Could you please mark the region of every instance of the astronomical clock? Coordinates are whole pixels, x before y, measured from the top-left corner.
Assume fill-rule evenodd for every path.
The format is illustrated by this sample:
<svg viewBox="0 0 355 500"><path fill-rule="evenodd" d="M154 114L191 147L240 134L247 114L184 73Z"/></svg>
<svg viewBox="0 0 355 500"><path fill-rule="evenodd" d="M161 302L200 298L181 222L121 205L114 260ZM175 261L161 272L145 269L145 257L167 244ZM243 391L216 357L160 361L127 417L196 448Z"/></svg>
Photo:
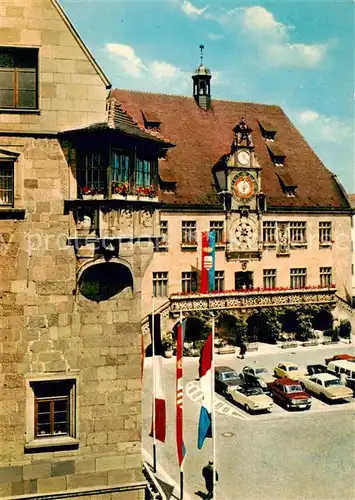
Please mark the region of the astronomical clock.
<svg viewBox="0 0 355 500"><path fill-rule="evenodd" d="M230 208L227 212L227 256L228 260L247 260L260 259L262 248L261 234L262 226L261 217L262 209L261 205L265 203L265 198L261 191L261 168L255 155L252 137L252 131L242 118L233 130L234 136L230 154L224 157L225 167L227 192L231 199Z"/></svg>

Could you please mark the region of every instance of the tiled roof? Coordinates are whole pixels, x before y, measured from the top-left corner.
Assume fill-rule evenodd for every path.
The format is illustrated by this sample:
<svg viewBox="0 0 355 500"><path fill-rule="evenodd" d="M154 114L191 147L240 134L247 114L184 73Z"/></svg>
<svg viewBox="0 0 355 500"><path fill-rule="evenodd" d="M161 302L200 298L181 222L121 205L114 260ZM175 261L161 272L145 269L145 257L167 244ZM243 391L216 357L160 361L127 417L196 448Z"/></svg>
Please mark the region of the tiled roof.
<svg viewBox="0 0 355 500"><path fill-rule="evenodd" d="M270 144L267 144L267 146L273 155L274 156L279 157L277 156L283 157L287 156L286 155L281 147L278 143L274 143Z"/></svg>
<svg viewBox="0 0 355 500"><path fill-rule="evenodd" d="M243 116L247 124L253 129L252 136L256 154L262 168L262 190L266 194L268 207L299 207L333 209L349 208L348 203L342 194L330 171L326 168L279 106L216 100L212 100L212 109L207 112L199 108L192 97L175 96L116 89L110 92L137 122L143 128L143 118L141 110L147 109L159 116L161 123L160 129L163 136L175 143L176 147L169 150L166 159L160 162L160 174L163 180L177 180L175 195L162 194L162 199L168 203L183 204L214 204L218 202L212 174L212 168L222 156L229 153L234 135L233 129ZM278 144L286 156L287 166L282 167L285 172L289 172L297 188L295 197L287 197L283 191L277 175L279 167L275 166L270 157L266 142L261 133L258 121L272 123L277 133L275 144Z"/></svg>
<svg viewBox="0 0 355 500"><path fill-rule="evenodd" d="M171 142L163 138L160 133L147 131L145 130L143 125L139 125L126 110L124 110L121 104L117 102L114 98L110 97L107 101L107 121L94 123L74 130L66 131L67 132L88 131L86 132L102 130L116 130L123 133L140 139L144 139L160 143L162 147L170 147L174 145Z"/></svg>
<svg viewBox="0 0 355 500"><path fill-rule="evenodd" d="M351 194L347 195L349 196L350 203L352 208L355 208L355 194Z"/></svg>

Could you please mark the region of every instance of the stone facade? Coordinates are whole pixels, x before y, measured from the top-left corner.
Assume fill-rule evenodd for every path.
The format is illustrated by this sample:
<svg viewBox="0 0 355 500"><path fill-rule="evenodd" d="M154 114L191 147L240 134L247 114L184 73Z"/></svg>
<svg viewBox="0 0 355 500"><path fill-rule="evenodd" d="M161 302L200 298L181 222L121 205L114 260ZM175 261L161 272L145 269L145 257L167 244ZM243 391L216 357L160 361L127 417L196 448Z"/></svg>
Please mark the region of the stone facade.
<svg viewBox="0 0 355 500"><path fill-rule="evenodd" d="M65 200L76 197L75 171L71 167L67 147L57 132L105 120L108 81L89 54L55 0L3 0L0 7L0 47L38 47L39 110L0 110L0 160L14 166L13 203L0 205L0 498L24 495L63 493L71 499L79 492L86 498L133 499L143 498L146 483L142 473L141 444L140 301L141 277L153 253L153 243L133 244L105 258L95 252L84 258L80 252L71 212L65 208ZM101 272L109 274L115 265L129 276L128 286L104 300L91 300L80 293L79 279L94 259L101 263ZM44 427L42 408L50 408L51 428ZM65 413L55 401L65 401ZM58 423L60 411L65 424Z"/></svg>

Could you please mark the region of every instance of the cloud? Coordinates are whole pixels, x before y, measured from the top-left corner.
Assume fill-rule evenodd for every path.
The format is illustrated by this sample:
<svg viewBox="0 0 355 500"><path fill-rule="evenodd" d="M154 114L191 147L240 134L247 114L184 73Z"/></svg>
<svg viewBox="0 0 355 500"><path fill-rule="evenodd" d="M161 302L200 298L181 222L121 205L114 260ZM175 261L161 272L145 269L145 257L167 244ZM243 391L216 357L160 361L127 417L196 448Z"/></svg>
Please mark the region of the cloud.
<svg viewBox="0 0 355 500"><path fill-rule="evenodd" d="M280 44L270 44L267 49L269 57L269 62L271 65L282 66L298 66L309 67L311 68L317 66L325 57L327 50L327 46L324 44L315 45L297 44L286 43L284 44L278 43Z"/></svg>
<svg viewBox="0 0 355 500"><path fill-rule="evenodd" d="M253 31L260 33L261 32L265 33L269 36L278 37L284 37L287 31L287 27L281 23L276 21L272 13L262 7L256 6L255 7L251 7L240 9L243 13L244 20L243 18L244 25L248 30Z"/></svg>
<svg viewBox="0 0 355 500"><path fill-rule="evenodd" d="M208 7L200 8L194 6L190 1L183 1L182 5L181 3L181 8L186 15L191 17L195 17L202 16Z"/></svg>
<svg viewBox="0 0 355 500"><path fill-rule="evenodd" d="M126 73L133 77L138 78L142 78L146 69L141 59L136 55L134 50L129 46L123 44L111 43L106 44L106 49L108 53L114 61L118 63L124 73Z"/></svg>
<svg viewBox="0 0 355 500"><path fill-rule="evenodd" d="M351 140L354 134L353 125L336 117L330 117L320 114L316 111L310 109L294 113L293 113L295 122L299 125L302 130L315 141L325 141L329 143L343 143L344 141Z"/></svg>

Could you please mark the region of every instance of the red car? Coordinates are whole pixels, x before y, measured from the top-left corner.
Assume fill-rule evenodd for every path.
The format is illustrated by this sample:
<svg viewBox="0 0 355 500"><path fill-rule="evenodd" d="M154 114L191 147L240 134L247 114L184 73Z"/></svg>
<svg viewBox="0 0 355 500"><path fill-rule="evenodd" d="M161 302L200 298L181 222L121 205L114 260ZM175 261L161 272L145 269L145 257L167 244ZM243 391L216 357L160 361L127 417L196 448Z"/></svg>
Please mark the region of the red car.
<svg viewBox="0 0 355 500"><path fill-rule="evenodd" d="M332 361L341 360L355 361L355 356L353 355L348 354L344 353L345 354L338 354L331 357L325 359L325 363L327 364Z"/></svg>
<svg viewBox="0 0 355 500"><path fill-rule="evenodd" d="M302 388L299 382L296 381L289 378L282 378L268 384L270 389L273 399L278 402L284 406L289 410L294 409L310 409L312 401L310 397Z"/></svg>

